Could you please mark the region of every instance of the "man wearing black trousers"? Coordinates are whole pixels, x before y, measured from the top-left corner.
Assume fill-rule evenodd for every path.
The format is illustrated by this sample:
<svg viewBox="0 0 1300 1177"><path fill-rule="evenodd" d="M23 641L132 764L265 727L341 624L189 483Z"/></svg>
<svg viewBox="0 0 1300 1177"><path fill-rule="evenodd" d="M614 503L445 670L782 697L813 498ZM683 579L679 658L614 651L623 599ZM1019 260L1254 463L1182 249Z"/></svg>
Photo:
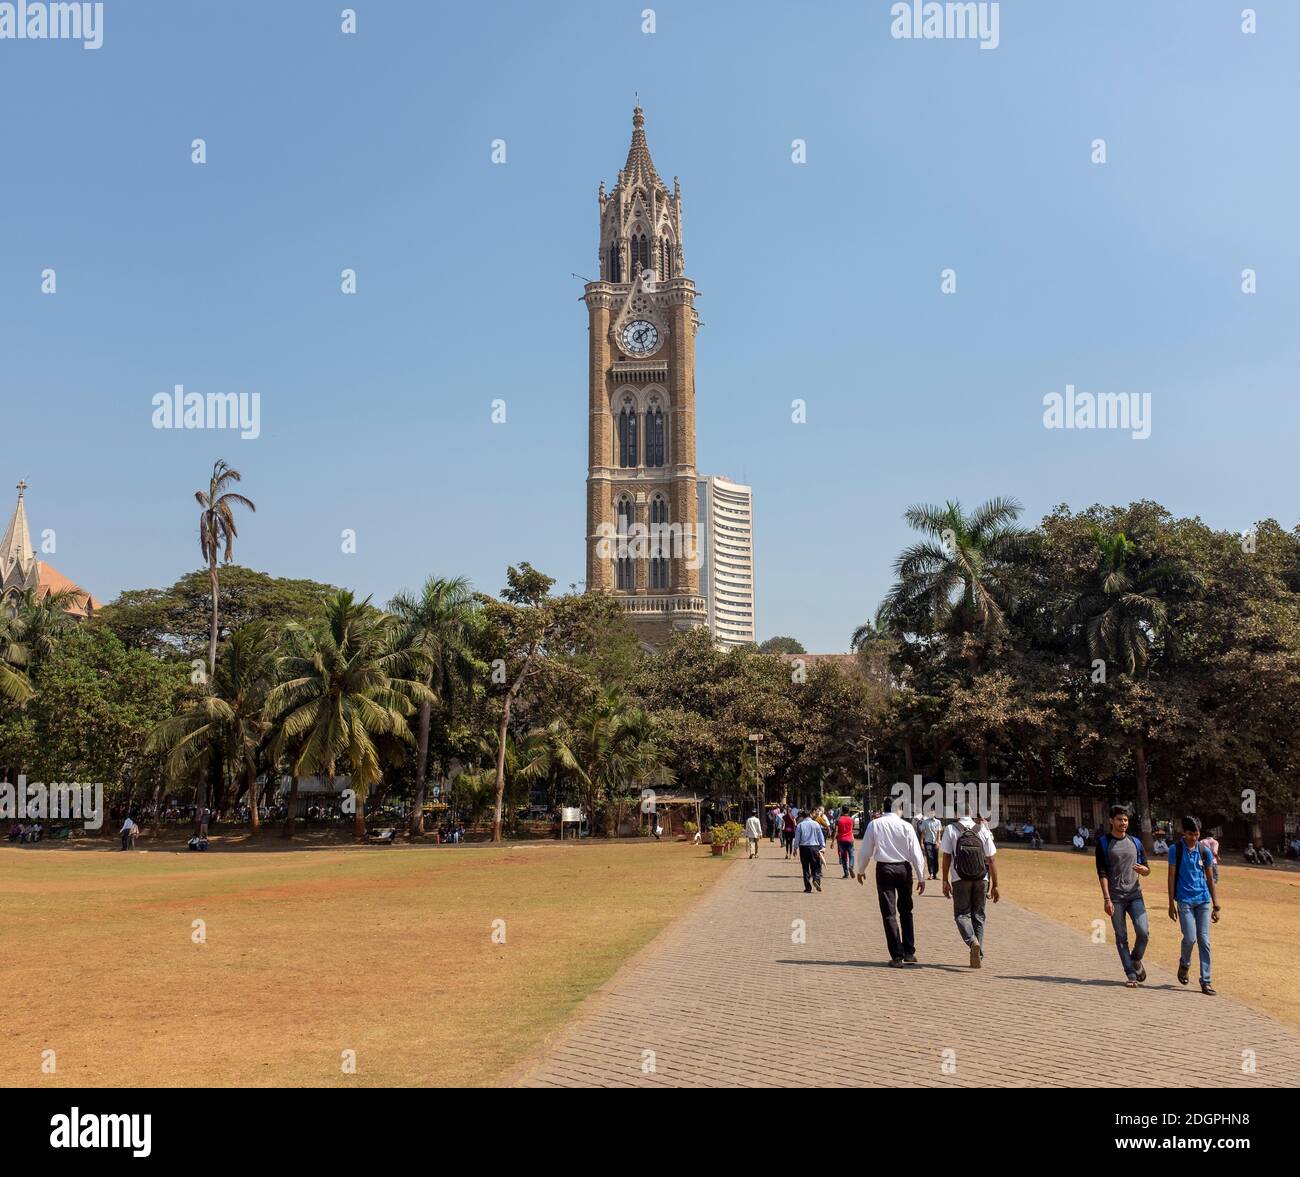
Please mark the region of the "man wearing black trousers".
<svg viewBox="0 0 1300 1177"><path fill-rule="evenodd" d="M859 854L857 880L864 885L867 860L874 857L876 861L876 882L881 913L892 968L917 963L912 912L911 884L915 878L917 894L924 893L926 868L925 859L914 829L895 812L890 810L871 822L863 839Z"/></svg>
<svg viewBox="0 0 1300 1177"><path fill-rule="evenodd" d="M820 824L808 813L806 813L795 829L794 841L801 863L805 892L811 892L814 887L821 892L822 870L825 842L825 836Z"/></svg>

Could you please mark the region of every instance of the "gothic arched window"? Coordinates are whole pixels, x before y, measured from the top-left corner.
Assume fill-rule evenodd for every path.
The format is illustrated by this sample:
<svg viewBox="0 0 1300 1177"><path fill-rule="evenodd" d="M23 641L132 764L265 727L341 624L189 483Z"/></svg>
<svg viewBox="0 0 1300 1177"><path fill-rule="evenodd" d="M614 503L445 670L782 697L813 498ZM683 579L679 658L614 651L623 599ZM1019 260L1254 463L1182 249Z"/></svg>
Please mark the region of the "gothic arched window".
<svg viewBox="0 0 1300 1177"><path fill-rule="evenodd" d="M652 499L650 505L650 528L651 554L649 572L650 588L665 590L669 588L669 568L670 538L667 528L669 520L668 503L662 494L656 494Z"/></svg>
<svg viewBox="0 0 1300 1177"><path fill-rule="evenodd" d="M627 397L624 401L618 418L619 464L621 468L632 468L638 466L638 416L636 408L631 399Z"/></svg>
<svg viewBox="0 0 1300 1177"><path fill-rule="evenodd" d="M663 281L675 277L673 269L674 264L672 239L668 237L663 237L660 242L659 276Z"/></svg>
<svg viewBox="0 0 1300 1177"><path fill-rule="evenodd" d="M607 280L613 282L621 282L620 252L617 240L608 246L607 269Z"/></svg>
<svg viewBox="0 0 1300 1177"><path fill-rule="evenodd" d="M647 236L643 233L632 238L633 260L633 267L634 271L638 269L644 270L650 268L650 248Z"/></svg>
<svg viewBox="0 0 1300 1177"><path fill-rule="evenodd" d="M627 548L627 537L633 524L633 508L630 500L625 497L619 500L617 508L617 534L615 554L616 589L629 590L635 587L633 564L631 556Z"/></svg>
<svg viewBox="0 0 1300 1177"><path fill-rule="evenodd" d="M645 415L645 466L650 467L663 467L665 463L665 449L664 416L657 398L652 398Z"/></svg>

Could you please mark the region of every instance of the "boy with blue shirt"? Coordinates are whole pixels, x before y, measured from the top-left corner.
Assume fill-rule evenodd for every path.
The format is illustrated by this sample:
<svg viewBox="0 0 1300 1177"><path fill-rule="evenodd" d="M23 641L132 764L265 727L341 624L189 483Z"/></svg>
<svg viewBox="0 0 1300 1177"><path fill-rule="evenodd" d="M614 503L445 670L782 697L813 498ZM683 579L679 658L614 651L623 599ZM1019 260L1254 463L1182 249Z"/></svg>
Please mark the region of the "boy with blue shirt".
<svg viewBox="0 0 1300 1177"><path fill-rule="evenodd" d="M1170 846L1168 853L1169 865L1168 877L1169 917L1180 924L1182 934L1178 979L1181 984L1187 984L1193 943L1197 946L1200 969L1200 986L1203 994L1216 995L1211 982L1210 923L1219 921L1221 909L1217 899L1217 887L1213 875L1213 857L1207 848L1199 843L1200 823L1191 815L1182 818L1182 837Z"/></svg>

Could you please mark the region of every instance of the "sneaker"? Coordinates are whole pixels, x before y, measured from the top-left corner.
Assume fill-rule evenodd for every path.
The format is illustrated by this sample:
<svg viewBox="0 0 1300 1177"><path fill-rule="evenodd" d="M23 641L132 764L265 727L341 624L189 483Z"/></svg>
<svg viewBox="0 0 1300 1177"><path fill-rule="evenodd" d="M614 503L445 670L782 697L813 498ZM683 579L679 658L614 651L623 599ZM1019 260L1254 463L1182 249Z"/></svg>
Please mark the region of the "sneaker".
<svg viewBox="0 0 1300 1177"><path fill-rule="evenodd" d="M912 965L919 963L915 954L906 954L903 959L905 964Z"/></svg>
<svg viewBox="0 0 1300 1177"><path fill-rule="evenodd" d="M904 962L902 959L892 958L889 962L889 966L892 967L899 968L904 967Z"/></svg>
<svg viewBox="0 0 1300 1177"><path fill-rule="evenodd" d="M970 967L979 969L982 965L982 952L978 940L972 940L969 945L970 952L969 959Z"/></svg>
<svg viewBox="0 0 1300 1177"><path fill-rule="evenodd" d="M814 886L819 894L822 889L820 880L814 880Z"/></svg>
<svg viewBox="0 0 1300 1177"><path fill-rule="evenodd" d="M1134 961L1135 973L1135 978L1138 983L1144 983L1147 979L1147 974L1140 961Z"/></svg>

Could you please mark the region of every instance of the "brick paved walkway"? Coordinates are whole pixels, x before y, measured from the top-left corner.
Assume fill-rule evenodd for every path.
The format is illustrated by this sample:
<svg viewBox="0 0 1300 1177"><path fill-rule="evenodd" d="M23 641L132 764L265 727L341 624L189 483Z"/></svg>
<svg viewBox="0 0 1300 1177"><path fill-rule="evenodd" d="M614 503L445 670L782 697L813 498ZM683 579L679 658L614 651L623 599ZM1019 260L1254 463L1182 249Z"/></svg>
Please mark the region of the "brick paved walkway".
<svg viewBox="0 0 1300 1177"><path fill-rule="evenodd" d="M1175 981L1176 957L1162 966L1156 955L1169 953L1172 929L1157 932L1143 989L1125 990L1113 944L1094 945L1088 936L1004 900L990 909L984 969L973 970L937 883L915 902L919 966L890 969L870 870L865 888L841 878L838 865L829 862L822 894L804 895L798 868L765 840L761 858L727 865L717 886L617 974L548 1044L543 1055L511 1077L522 1086L1049 1086L1300 1087L1300 1034L1224 995L1204 997L1193 980L1185 989ZM1136 1049L1093 1051L1109 1027ZM809 1015L810 1033L790 1031L803 1009ZM806 921L805 943L792 943L794 920ZM1256 1073L1243 1073L1243 1051L1254 1051ZM1182 1049L1190 1029L1196 1047Z"/></svg>

